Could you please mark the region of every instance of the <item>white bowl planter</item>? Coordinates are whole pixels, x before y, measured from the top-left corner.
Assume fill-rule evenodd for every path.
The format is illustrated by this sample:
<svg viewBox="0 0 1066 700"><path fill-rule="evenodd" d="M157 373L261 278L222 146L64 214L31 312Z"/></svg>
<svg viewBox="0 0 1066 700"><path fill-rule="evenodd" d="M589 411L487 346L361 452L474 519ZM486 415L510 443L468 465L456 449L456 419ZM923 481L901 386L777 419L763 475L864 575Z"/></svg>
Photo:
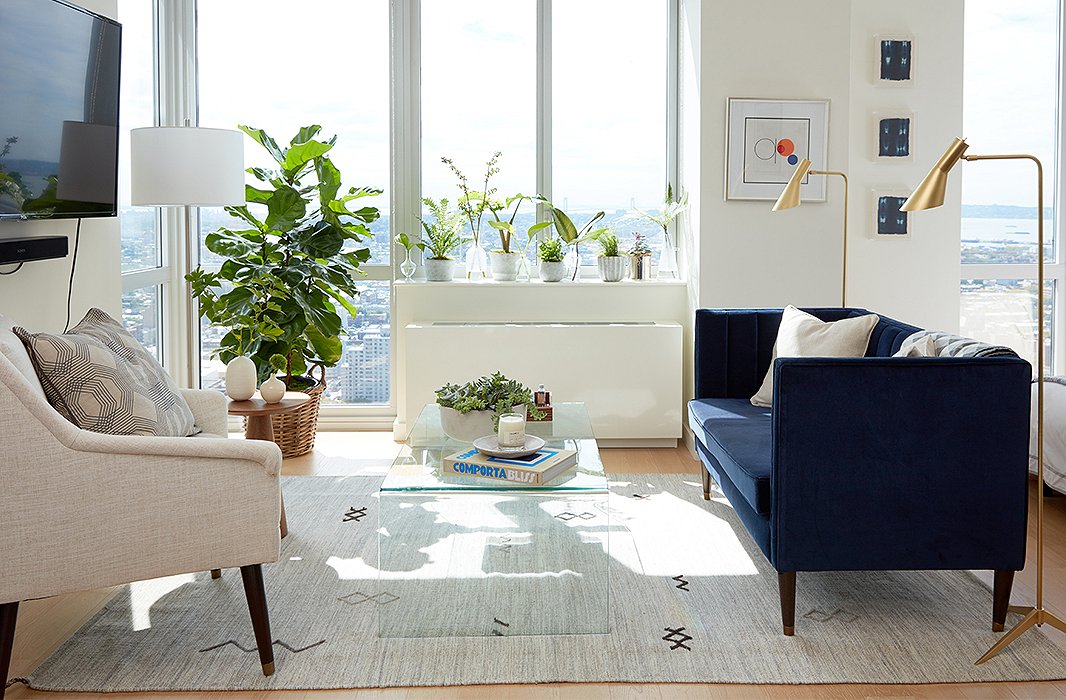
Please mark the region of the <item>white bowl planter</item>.
<svg viewBox="0 0 1066 700"><path fill-rule="evenodd" d="M624 256L600 256L598 259L598 268L601 279L606 282L617 282L623 279L626 269L626 262Z"/></svg>
<svg viewBox="0 0 1066 700"><path fill-rule="evenodd" d="M492 278L498 281L512 281L516 280L521 257L520 253L514 252L506 252L494 250L489 252Z"/></svg>
<svg viewBox="0 0 1066 700"><path fill-rule="evenodd" d="M552 261L554 262L540 261L539 272L541 279L545 282L558 282L564 279L567 274L567 267L565 262L561 261Z"/></svg>
<svg viewBox="0 0 1066 700"><path fill-rule="evenodd" d="M440 407L441 424L445 434L454 439L465 442L471 442L477 438L494 434L493 418L494 412L489 410L471 411L465 414L454 409L446 407ZM509 410L501 413L513 412Z"/></svg>
<svg viewBox="0 0 1066 700"><path fill-rule="evenodd" d="M454 269L457 261L450 259L437 259L427 258L423 262L426 280L437 282L452 281L454 274Z"/></svg>

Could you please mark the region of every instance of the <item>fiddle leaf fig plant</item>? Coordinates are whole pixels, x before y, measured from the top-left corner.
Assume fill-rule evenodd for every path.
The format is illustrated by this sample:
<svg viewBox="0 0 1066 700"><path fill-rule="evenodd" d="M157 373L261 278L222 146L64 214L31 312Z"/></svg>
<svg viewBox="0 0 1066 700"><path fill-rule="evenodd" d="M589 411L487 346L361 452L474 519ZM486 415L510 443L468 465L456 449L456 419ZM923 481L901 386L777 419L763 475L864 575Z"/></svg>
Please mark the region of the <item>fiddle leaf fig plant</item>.
<svg viewBox="0 0 1066 700"><path fill-rule="evenodd" d="M241 125L240 129L270 154L277 167L248 169L259 184L246 186L246 205L226 208L234 223L209 234L204 238L207 249L224 260L218 271L200 267L185 276L199 302L200 314L214 326L227 329L215 354L225 363L239 355L248 355L255 363L261 381L277 369L284 372L288 389L306 388L314 382L307 376L313 366L331 367L342 358L342 321L339 308L354 316L358 313L352 300L359 294L356 278L363 274L359 266L370 258L370 250L361 243L371 235L366 226L379 218L378 208L358 205L360 199L381 194L382 190L368 187L342 189L342 174L329 157L337 139L319 140L320 125L302 127L285 148L260 129Z"/></svg>

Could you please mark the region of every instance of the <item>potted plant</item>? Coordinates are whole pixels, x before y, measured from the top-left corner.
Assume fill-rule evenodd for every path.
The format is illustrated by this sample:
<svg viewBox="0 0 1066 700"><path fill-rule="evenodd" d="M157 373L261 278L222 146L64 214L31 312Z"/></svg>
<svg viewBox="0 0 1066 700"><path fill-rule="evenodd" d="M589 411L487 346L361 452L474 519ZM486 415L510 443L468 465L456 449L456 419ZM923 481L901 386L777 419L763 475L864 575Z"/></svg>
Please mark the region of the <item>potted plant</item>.
<svg viewBox="0 0 1066 700"><path fill-rule="evenodd" d="M600 235L597 239L601 247L601 251L597 260L599 273L602 280L606 282L618 282L625 276L625 257L619 253L619 239L614 233L607 231Z"/></svg>
<svg viewBox="0 0 1066 700"><path fill-rule="evenodd" d="M270 153L276 168L250 168L248 172L262 184L246 187L247 205L225 208L238 225L207 234L205 248L224 260L219 270L213 272L200 267L185 276L199 302L200 314L213 326L227 329L215 354L225 363L245 353L254 362L260 382L274 372L271 357L283 357L286 389L309 393L313 400L281 421L275 418L275 438L289 457L312 450L320 396L325 388L325 368L336 365L343 356L341 308L353 317L358 313L352 300L359 294L356 278L362 274L359 266L370 258L370 250L360 243L371 236L366 226L379 218L377 207L350 208L353 202L382 193L378 188L351 188L342 194L341 173L328 156L337 139L316 140L321 126L303 127L284 149L262 130L244 126L238 127ZM314 366L322 372L317 381L310 376Z"/></svg>
<svg viewBox="0 0 1066 700"><path fill-rule="evenodd" d="M650 275L650 259L652 252L650 248L647 244L643 233L638 232L634 234L633 242L627 252L630 259L630 277L634 280L642 280L647 279Z"/></svg>
<svg viewBox="0 0 1066 700"><path fill-rule="evenodd" d="M547 239L540 243L538 254L540 261L539 273L542 280L546 282L559 282L565 277L567 272L564 260L565 254L561 240L553 237Z"/></svg>
<svg viewBox="0 0 1066 700"><path fill-rule="evenodd" d="M523 202L533 198L518 194L508 198L504 202L488 199L486 205L494 218L488 223L499 232L501 243L501 248L489 251L493 279L500 281L514 281L517 277L521 261L525 256L525 250L514 250L513 239L515 232L514 221ZM550 225L550 222L542 222L529 227L527 245L536 232ZM514 204L510 217L506 220L500 218L500 211L504 212Z"/></svg>
<svg viewBox="0 0 1066 700"><path fill-rule="evenodd" d="M666 276L675 277L677 272L677 262L675 245L671 239L669 228L671 223L688 208L688 197L687 193L676 199L674 197L672 186L668 184L663 205L659 213L653 214L643 211L634 209L628 213L627 218L642 219L653 222L663 230L663 245L659 268L660 277Z"/></svg>
<svg viewBox="0 0 1066 700"><path fill-rule="evenodd" d="M467 219L472 235L472 244L466 256L467 277L484 277L487 260L484 250L480 246L481 224L490 199L497 189L489 187L492 176L500 172L497 163L502 152L496 151L486 163L486 168L482 190L470 190L467 178L449 157L442 157L442 162L447 165L458 180L461 193L457 203L460 213Z"/></svg>
<svg viewBox="0 0 1066 700"><path fill-rule="evenodd" d="M420 218L426 239L418 244L424 255L423 264L427 281L451 281L454 276L455 260L449 255L471 239L462 238L460 230L462 226L462 212L451 209L448 198L443 198L437 201L427 197L422 199L423 204L428 208L433 217L432 223Z"/></svg>
<svg viewBox="0 0 1066 700"><path fill-rule="evenodd" d="M403 248L405 252L405 259L399 266L405 280L410 281L416 269L416 264L411 258L411 253L413 248L422 244L413 240L405 233L400 232L395 238L395 242Z"/></svg>
<svg viewBox="0 0 1066 700"><path fill-rule="evenodd" d="M442 427L445 433L454 439L469 442L479 437L490 435L494 432L502 414L513 412L517 407L523 414L527 407L533 419L543 418L543 413L536 408L531 391L518 381L509 379L500 372L463 384L446 384L436 391L437 403L440 407Z"/></svg>

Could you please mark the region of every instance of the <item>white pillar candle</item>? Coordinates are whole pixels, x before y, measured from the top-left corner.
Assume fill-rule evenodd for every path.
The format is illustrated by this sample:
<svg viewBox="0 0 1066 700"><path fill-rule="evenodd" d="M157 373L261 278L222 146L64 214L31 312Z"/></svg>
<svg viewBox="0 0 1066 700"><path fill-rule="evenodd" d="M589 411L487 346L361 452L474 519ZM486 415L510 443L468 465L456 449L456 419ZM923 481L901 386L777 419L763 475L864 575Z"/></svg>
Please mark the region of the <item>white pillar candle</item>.
<svg viewBox="0 0 1066 700"><path fill-rule="evenodd" d="M522 447L525 443L525 416L516 413L502 414L499 421L498 438L498 444L502 447Z"/></svg>

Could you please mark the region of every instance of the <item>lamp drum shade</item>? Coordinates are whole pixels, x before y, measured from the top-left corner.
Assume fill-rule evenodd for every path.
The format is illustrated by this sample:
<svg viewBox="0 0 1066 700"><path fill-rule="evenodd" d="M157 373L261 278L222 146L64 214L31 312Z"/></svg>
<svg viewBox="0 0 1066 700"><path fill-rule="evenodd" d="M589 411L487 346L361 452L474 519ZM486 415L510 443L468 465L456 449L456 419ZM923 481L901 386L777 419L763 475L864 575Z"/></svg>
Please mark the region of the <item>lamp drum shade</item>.
<svg viewBox="0 0 1066 700"><path fill-rule="evenodd" d="M152 127L131 130L131 197L133 206L237 206L245 204L244 135L240 131L195 127Z"/></svg>

